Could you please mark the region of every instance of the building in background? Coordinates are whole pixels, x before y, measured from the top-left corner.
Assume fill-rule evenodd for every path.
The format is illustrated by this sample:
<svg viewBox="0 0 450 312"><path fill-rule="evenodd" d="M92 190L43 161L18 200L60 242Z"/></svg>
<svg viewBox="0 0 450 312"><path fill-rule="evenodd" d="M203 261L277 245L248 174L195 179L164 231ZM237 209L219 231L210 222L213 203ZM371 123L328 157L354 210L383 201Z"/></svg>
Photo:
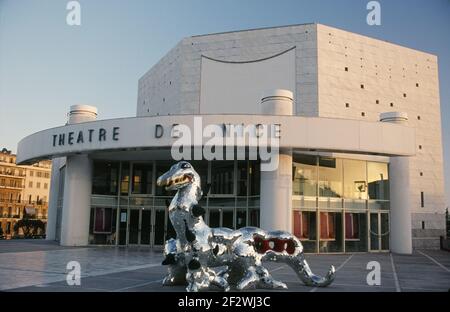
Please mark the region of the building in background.
<svg viewBox="0 0 450 312"><path fill-rule="evenodd" d="M98 111L92 106L78 105L71 107L69 122L63 126L42 131L26 137L18 145L18 155L20 163L52 158L53 164L47 238L59 240L62 245L111 244L120 245L160 246L173 234L164 203L172 196L155 185L156 178L173 164L170 150L177 138L172 130L181 123L193 129L194 121L200 117L204 125L243 125L254 124L279 125L281 132L280 145L282 149L278 170L271 173L260 170L260 160L199 160L191 162L202 177L204 194L201 205L206 208L205 218L209 225L235 228L250 226L291 231L301 239L307 252L391 251L408 254L414 248L439 248L439 237L445 229L442 145L437 56L319 24L305 24L196 36L183 39L140 79L138 89L137 117L96 121ZM193 141L192 147L201 148L206 141Z"/></svg>
<svg viewBox="0 0 450 312"><path fill-rule="evenodd" d="M25 217L42 220L46 224L47 217L50 183L51 161L43 160L31 165L20 166L16 165L16 155L5 149L0 150L0 224L4 237L10 238L16 235L21 235L21 233L14 233L14 225L21 219Z"/></svg>

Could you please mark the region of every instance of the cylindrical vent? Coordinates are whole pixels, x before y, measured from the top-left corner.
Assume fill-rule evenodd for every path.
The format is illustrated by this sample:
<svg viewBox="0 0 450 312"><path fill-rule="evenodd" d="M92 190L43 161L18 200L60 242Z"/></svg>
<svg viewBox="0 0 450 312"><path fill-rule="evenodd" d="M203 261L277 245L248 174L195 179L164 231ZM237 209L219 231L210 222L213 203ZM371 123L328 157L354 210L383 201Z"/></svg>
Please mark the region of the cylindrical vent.
<svg viewBox="0 0 450 312"><path fill-rule="evenodd" d="M271 115L293 115L293 94L290 90L276 89L274 90L269 90L263 93L261 101L261 108L262 114Z"/></svg>
<svg viewBox="0 0 450 312"><path fill-rule="evenodd" d="M68 124L82 123L83 122L93 121L97 119L97 108L93 106L87 105L72 105L70 108Z"/></svg>
<svg viewBox="0 0 450 312"><path fill-rule="evenodd" d="M408 120L408 116L406 112L385 112L380 114L380 121L383 122L402 123L406 123Z"/></svg>

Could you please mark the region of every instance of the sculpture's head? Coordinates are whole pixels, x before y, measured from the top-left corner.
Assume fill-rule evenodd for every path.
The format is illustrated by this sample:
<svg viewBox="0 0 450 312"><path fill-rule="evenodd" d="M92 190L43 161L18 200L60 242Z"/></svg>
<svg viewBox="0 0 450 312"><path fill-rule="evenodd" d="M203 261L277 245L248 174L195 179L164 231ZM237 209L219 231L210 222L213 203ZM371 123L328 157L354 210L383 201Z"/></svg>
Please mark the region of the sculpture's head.
<svg viewBox="0 0 450 312"><path fill-rule="evenodd" d="M200 187L200 178L198 174L194 169L190 163L186 161L180 161L172 166L167 172L160 176L157 180L157 186L165 186L166 190L179 190L184 188L192 184L196 183Z"/></svg>

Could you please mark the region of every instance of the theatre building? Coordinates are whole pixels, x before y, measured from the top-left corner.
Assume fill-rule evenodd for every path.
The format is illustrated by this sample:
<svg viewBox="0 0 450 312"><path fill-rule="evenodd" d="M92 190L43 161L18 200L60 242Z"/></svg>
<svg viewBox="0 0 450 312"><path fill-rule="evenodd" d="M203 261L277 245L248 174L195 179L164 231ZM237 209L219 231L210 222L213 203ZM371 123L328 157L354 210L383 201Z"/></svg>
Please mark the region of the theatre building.
<svg viewBox="0 0 450 312"><path fill-rule="evenodd" d="M190 161L202 178L203 197L200 203L206 210L205 220L212 227L229 227L258 226L270 230L288 230L300 238L307 252L371 252L390 251L407 254L414 248L437 248L445 227L442 143L437 56L319 24L306 24L195 36L183 39L146 73L139 79L136 117L102 120L95 107L84 105L71 106L67 124L30 135L19 142L17 161L24 164L43 159L53 159L48 217L47 238L69 246L102 245L161 247L174 233L167 216L166 203L173 195L156 186L155 179L175 163L171 149L178 138L177 129L181 124L193 130L193 137L209 125L220 125L224 128L254 125L276 126L280 149L277 167L272 171L263 170L261 157L237 157L235 147L248 148L247 143L234 143L230 158L209 160L205 157ZM190 147L202 150L209 138L192 139Z"/></svg>

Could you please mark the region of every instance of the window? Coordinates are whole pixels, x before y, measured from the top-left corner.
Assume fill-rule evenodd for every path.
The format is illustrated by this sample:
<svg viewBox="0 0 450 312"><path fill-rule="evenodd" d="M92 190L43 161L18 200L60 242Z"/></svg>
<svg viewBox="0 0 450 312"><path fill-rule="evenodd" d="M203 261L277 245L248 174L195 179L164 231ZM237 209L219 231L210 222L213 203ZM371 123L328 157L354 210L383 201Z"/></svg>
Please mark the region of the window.
<svg viewBox="0 0 450 312"><path fill-rule="evenodd" d="M395 104L391 102L390 105L390 107L393 107L394 105Z"/></svg>
<svg viewBox="0 0 450 312"><path fill-rule="evenodd" d="M365 112L361 112L361 116L364 117L365 117Z"/></svg>
<svg viewBox="0 0 450 312"><path fill-rule="evenodd" d="M234 161L215 161L211 163L211 194L234 194Z"/></svg>
<svg viewBox="0 0 450 312"><path fill-rule="evenodd" d="M30 170L29 174L30 172L30 177L33 177L34 176L34 172Z"/></svg>
<svg viewBox="0 0 450 312"><path fill-rule="evenodd" d="M420 176L423 176L423 172L420 172Z"/></svg>
<svg viewBox="0 0 450 312"><path fill-rule="evenodd" d="M133 166L132 190L132 194L151 194L152 192L153 166L153 163L148 164L144 164L134 163Z"/></svg>
<svg viewBox="0 0 450 312"><path fill-rule="evenodd" d="M316 162L317 160L316 156L304 155L294 155L293 164L293 195L308 196L317 196L317 166Z"/></svg>
<svg viewBox="0 0 450 312"><path fill-rule="evenodd" d="M368 182L368 191L369 199L389 200L389 185L388 166L386 163L372 162L367 162Z"/></svg>
<svg viewBox="0 0 450 312"><path fill-rule="evenodd" d="M348 67L345 67L345 71L348 72Z"/></svg>
<svg viewBox="0 0 450 312"><path fill-rule="evenodd" d="M42 177L42 172L38 171L36 174L37 177Z"/></svg>
<svg viewBox="0 0 450 312"><path fill-rule="evenodd" d="M377 104L379 104L379 100L377 98L376 103Z"/></svg>
<svg viewBox="0 0 450 312"><path fill-rule="evenodd" d="M33 183L34 182L30 181L28 187L31 188L33 187Z"/></svg>
<svg viewBox="0 0 450 312"><path fill-rule="evenodd" d="M343 194L343 186L342 182L343 176L342 172L343 170L342 159L331 158L325 157L319 157L319 180L318 184L319 194L320 197L328 197L341 198Z"/></svg>
<svg viewBox="0 0 450 312"><path fill-rule="evenodd" d="M345 103L345 107L348 108L350 107L350 104L349 103Z"/></svg>
<svg viewBox="0 0 450 312"><path fill-rule="evenodd" d="M344 159L344 173L345 171L344 180L344 197L354 199L367 199L367 190L366 163L365 161Z"/></svg>
<svg viewBox="0 0 450 312"><path fill-rule="evenodd" d="M246 196L247 194L247 185L248 187L247 181L248 183L247 174L248 173L247 166L247 161L238 161L237 185L237 196Z"/></svg>
<svg viewBox="0 0 450 312"><path fill-rule="evenodd" d="M417 117L418 120L421 120L421 118L419 114Z"/></svg>
<svg viewBox="0 0 450 312"><path fill-rule="evenodd" d="M117 195L117 189L118 177L119 165L118 163L98 161L94 161L93 171L92 194L101 195Z"/></svg>
<svg viewBox="0 0 450 312"><path fill-rule="evenodd" d="M421 222L422 226L422 229L425 229L425 221L423 221Z"/></svg>
<svg viewBox="0 0 450 312"><path fill-rule="evenodd" d="M361 89L364 89L364 84L362 84L360 85Z"/></svg>
<svg viewBox="0 0 450 312"><path fill-rule="evenodd" d="M42 183L38 182L36 184L36 188L40 188L41 184Z"/></svg>
<svg viewBox="0 0 450 312"><path fill-rule="evenodd" d="M425 205L424 204L424 193L422 190L421 195L421 206L423 209Z"/></svg>
<svg viewBox="0 0 450 312"><path fill-rule="evenodd" d="M419 87L419 83L416 83L416 87Z"/></svg>
<svg viewBox="0 0 450 312"><path fill-rule="evenodd" d="M407 94L406 96L406 93L403 93L403 97L406 98Z"/></svg>
<svg viewBox="0 0 450 312"><path fill-rule="evenodd" d="M316 232L315 228L316 226L316 216L315 212L303 211L294 211L293 216L294 232L293 234L297 237L302 240L315 240Z"/></svg>
<svg viewBox="0 0 450 312"><path fill-rule="evenodd" d="M419 149L421 150L422 149L422 145L419 145Z"/></svg>
<svg viewBox="0 0 450 312"><path fill-rule="evenodd" d="M48 183L44 183L44 189L48 189Z"/></svg>

